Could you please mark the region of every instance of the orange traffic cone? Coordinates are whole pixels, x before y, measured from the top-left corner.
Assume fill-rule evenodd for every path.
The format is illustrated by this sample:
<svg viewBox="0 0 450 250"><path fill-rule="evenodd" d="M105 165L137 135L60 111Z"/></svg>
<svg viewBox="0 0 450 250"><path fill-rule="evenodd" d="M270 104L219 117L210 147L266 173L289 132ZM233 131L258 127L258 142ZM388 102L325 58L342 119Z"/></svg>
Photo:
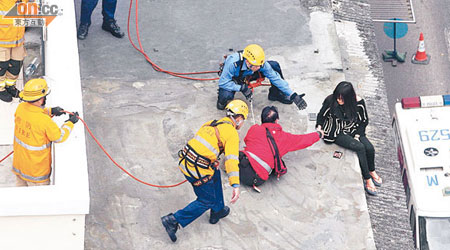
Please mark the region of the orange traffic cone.
<svg viewBox="0 0 450 250"><path fill-rule="evenodd" d="M413 56L411 62L417 64L428 64L430 60L431 56L426 54L425 50L424 37L422 31L420 34L419 43L417 51Z"/></svg>

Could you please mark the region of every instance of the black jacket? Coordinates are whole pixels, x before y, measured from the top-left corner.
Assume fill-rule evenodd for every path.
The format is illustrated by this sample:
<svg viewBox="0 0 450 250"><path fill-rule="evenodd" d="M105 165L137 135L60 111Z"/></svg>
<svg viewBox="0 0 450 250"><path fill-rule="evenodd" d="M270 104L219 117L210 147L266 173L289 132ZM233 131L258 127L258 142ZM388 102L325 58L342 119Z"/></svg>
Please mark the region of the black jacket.
<svg viewBox="0 0 450 250"><path fill-rule="evenodd" d="M320 124L324 132L324 142L334 142L337 136L342 133L354 137L357 133L361 136L365 136L365 129L369 121L365 104L365 101L362 99L357 102L357 113L356 120L345 119L345 115L339 105L334 105L338 108L333 109L333 102L337 102L336 101L331 94L324 101L321 109L317 116L316 127Z"/></svg>

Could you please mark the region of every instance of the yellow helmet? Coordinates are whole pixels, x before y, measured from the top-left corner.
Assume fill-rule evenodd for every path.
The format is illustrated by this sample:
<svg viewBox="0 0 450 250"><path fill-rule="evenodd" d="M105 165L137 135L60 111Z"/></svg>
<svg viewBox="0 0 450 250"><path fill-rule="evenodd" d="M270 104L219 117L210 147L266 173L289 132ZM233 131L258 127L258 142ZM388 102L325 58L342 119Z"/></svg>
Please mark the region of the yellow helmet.
<svg viewBox="0 0 450 250"><path fill-rule="evenodd" d="M248 113L248 107L246 103L244 101L240 100L231 100L233 101L229 102L225 108L227 111L232 113L232 115L241 115L245 118L243 119L247 119Z"/></svg>
<svg viewBox="0 0 450 250"><path fill-rule="evenodd" d="M20 92L19 97L24 101L29 102L33 102L38 100L43 97L47 96L50 92L50 90L48 87L47 82L45 79L41 78L36 78L38 79L32 79L30 80L26 83L22 92Z"/></svg>
<svg viewBox="0 0 450 250"><path fill-rule="evenodd" d="M250 44L244 49L243 53L243 57L251 64L256 66L260 66L264 64L265 58L265 54L263 48L256 44Z"/></svg>

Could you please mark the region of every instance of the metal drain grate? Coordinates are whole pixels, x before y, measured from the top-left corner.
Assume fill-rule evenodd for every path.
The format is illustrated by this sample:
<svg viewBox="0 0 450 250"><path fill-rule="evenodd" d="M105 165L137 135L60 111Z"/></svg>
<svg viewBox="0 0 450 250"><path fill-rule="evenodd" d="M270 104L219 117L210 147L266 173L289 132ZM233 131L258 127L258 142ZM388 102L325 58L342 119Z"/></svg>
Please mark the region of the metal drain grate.
<svg viewBox="0 0 450 250"><path fill-rule="evenodd" d="M371 11L371 17L374 22L394 22L392 18L402 19L395 22L409 23L416 23L413 6L412 0L369 0Z"/></svg>

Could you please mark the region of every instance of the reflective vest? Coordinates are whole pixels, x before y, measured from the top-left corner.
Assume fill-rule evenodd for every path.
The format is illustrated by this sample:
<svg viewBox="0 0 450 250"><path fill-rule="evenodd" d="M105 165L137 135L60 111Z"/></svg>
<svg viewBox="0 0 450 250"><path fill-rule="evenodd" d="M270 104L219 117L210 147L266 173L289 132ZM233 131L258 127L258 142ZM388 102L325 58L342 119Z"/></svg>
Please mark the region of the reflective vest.
<svg viewBox="0 0 450 250"><path fill-rule="evenodd" d="M0 47L18 47L24 44L24 39L25 27L18 27L14 26L14 19L10 18L6 19L3 18L11 8L13 8L17 1L15 0L1 0L0 3ZM23 1L26 2L28 1Z"/></svg>
<svg viewBox="0 0 450 250"><path fill-rule="evenodd" d="M14 147L13 167L12 171L24 180L34 182L43 182L48 181L51 173L51 143L56 141L56 143L65 141L68 137L73 127L73 123L69 121L65 122L60 129L51 118L50 113L51 108L41 108L26 102L21 102L16 109L15 118Z"/></svg>
<svg viewBox="0 0 450 250"><path fill-rule="evenodd" d="M217 121L220 124L216 126L219 132L221 141L224 147L225 169L228 175L230 185L239 184L239 166L238 168L239 160L238 156L239 154L239 135L233 124L234 124L230 118L226 117ZM212 121L209 121L202 126L191 140L189 140L188 145L190 147L194 150L196 154L208 159L212 162L216 161L220 153L220 151L216 134L215 128L210 125ZM179 167L182 172L187 176L197 179L213 175L215 170L214 166L200 167L196 167L185 159L180 158Z"/></svg>

